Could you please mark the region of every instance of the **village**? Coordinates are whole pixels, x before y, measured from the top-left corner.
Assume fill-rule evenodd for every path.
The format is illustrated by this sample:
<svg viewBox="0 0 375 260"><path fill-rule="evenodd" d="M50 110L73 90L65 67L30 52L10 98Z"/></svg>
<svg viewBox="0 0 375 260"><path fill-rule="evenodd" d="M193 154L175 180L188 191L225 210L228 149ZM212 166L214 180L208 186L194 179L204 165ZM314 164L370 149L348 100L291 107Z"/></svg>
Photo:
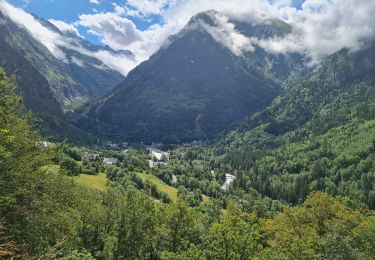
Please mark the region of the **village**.
<svg viewBox="0 0 375 260"><path fill-rule="evenodd" d="M85 148L79 152L82 165L86 167L86 174L94 173L87 168L97 168L98 163L104 166L120 166L122 161L130 152L134 153L134 151L140 150L147 151L147 156L142 158L146 161L147 169L154 170L162 169L168 166L171 155L171 150L165 151L161 149L166 146L161 143L153 143L150 145L144 145L143 143L137 144L137 147L134 147L127 142L115 143L107 140L102 146L93 149ZM233 182L237 178L233 174L225 173L225 178L223 183L221 186L221 190L227 192ZM42 141L37 144L45 148L56 148L59 144L47 141ZM194 142L190 143L185 143L174 148L174 151L180 148L185 148L200 144L200 142ZM178 181L178 177L174 174L172 174L170 184L176 185ZM214 174L213 169L210 173Z"/></svg>

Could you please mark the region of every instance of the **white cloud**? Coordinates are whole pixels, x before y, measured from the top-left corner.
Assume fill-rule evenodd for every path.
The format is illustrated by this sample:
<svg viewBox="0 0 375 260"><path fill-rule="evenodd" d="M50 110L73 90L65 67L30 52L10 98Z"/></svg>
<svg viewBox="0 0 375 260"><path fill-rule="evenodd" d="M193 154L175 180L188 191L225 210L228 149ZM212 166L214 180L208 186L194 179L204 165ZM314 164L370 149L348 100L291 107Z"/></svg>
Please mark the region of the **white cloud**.
<svg viewBox="0 0 375 260"><path fill-rule="evenodd" d="M233 18L246 20L250 22L254 22L262 20L265 18L278 17L280 16L272 6L265 0L234 0L230 1L224 0L170 0L167 4L167 9L155 9L153 13L161 13L163 20L163 25L156 24L144 31L139 31L139 35L141 36L141 40L134 42L126 47L136 55L140 61L147 59L151 55L160 48L170 35L178 33L196 13L214 9L223 14L221 18L217 20L219 26L225 26L222 28L213 28L206 26L206 30L217 40L221 42L232 50L238 56L242 51L251 50L254 39L248 39L234 30L233 25L227 22L226 15ZM146 13L142 10L136 9L137 12ZM137 7L143 7L140 3Z"/></svg>
<svg viewBox="0 0 375 260"><path fill-rule="evenodd" d="M113 12L86 14L81 15L73 28L63 24L56 25L61 29L72 30L78 25L86 27L89 32L99 37L104 43L117 50L129 50L134 53L135 59L112 56L107 53L95 53L96 57L110 66L115 67L124 73L128 71L158 50L171 34L177 34L194 15L200 12L214 9L223 15L213 17L217 26L201 25L213 38L227 47L236 55L240 55L244 52L253 50L254 46L258 44L269 52L283 53L292 52L302 53L311 59L311 63L316 63L326 56L335 52L345 47L354 50L359 49L375 37L375 0L305 0L300 11L292 6L292 2L299 2L303 0L209 0L128 0L123 5L113 4ZM248 38L236 31L231 19L257 23L269 18L278 18L286 21L293 25L294 31L286 37L267 40ZM162 20L162 24L155 24L144 30L139 30L129 18L134 17L148 20L152 15L159 15ZM34 35L46 41L45 45L52 50L61 43L53 38L45 39L51 36L39 32L40 28L34 30ZM23 25L29 22L23 20ZM14 19L18 19L16 14Z"/></svg>
<svg viewBox="0 0 375 260"><path fill-rule="evenodd" d="M239 56L246 52L255 50L254 46L257 42L257 38L249 38L236 31L234 24L230 22L228 17L218 13L211 14L211 19L216 23L214 27L210 26L205 28L212 36L216 41L220 42L229 49L236 55Z"/></svg>
<svg viewBox="0 0 375 260"><path fill-rule="evenodd" d="M168 33L175 33L182 28L193 15L199 12L213 9L234 19L255 23L268 18L278 18L288 22L295 28L293 33L284 38L258 42L267 51L280 53L293 52L299 52L310 58L312 64L316 64L323 58L343 48L348 48L352 50L357 50L361 48L369 41L374 40L375 36L375 1L363 0L305 0L302 6L302 10L298 10L291 4L300 0L275 0L271 1L261 0L228 0L176 0L170 4L169 8L163 14L165 25L149 30L159 31L163 37L167 37ZM218 23L219 27L213 28L207 28L213 37L238 55L242 51L251 50L251 46L258 43L256 39L247 39L234 30L233 26L222 16L221 22ZM153 49L159 45L153 44Z"/></svg>
<svg viewBox="0 0 375 260"><path fill-rule="evenodd" d="M283 53L295 51L306 54L311 59L311 63L315 64L321 61L321 59L343 48L347 48L353 51L357 50L365 46L369 41L373 41L375 37L375 1L363 0L306 0L302 6L302 10L296 12L289 17L291 23L295 28L292 34L283 39L274 39L260 43L262 47L269 51Z"/></svg>
<svg viewBox="0 0 375 260"><path fill-rule="evenodd" d="M84 62L81 60L73 56L71 59L71 62L81 67L84 67Z"/></svg>
<svg viewBox="0 0 375 260"><path fill-rule="evenodd" d="M136 67L139 63L137 60L130 58L127 56L123 54L114 54L108 51L104 50L99 50L101 51L93 52L86 52L86 55L91 56L99 60L104 64L110 68L118 71L124 75L127 75L132 69ZM84 54L85 54L85 50L79 50Z"/></svg>
<svg viewBox="0 0 375 260"><path fill-rule="evenodd" d="M99 0L89 0L90 3L98 5L100 4Z"/></svg>
<svg viewBox="0 0 375 260"><path fill-rule="evenodd" d="M127 46L136 41L139 41L141 38L140 34L133 22L126 18L120 17L122 16L116 13L108 13L88 14L84 14L79 16L79 20L75 23L78 25L83 26L88 28L88 32L95 35L100 37L104 43L108 45L117 50L122 49L126 49L126 45Z"/></svg>
<svg viewBox="0 0 375 260"><path fill-rule="evenodd" d="M125 75L138 64L136 61L124 54L114 54L110 51L102 50L95 52L87 50L71 39L63 36L45 27L31 15L22 10L11 5L4 0L0 0L0 10L18 25L27 29L33 37L46 47L55 57L65 62L69 62L65 54L61 49L61 47L67 48L95 58L103 62L104 66L102 66L116 70ZM58 26L56 26L68 30L74 30L72 27L65 25L61 22L57 22ZM83 65L78 59L73 59L72 62Z"/></svg>
<svg viewBox="0 0 375 260"><path fill-rule="evenodd" d="M0 10L11 19L16 23L21 26L26 28L34 37L36 39L47 47L52 54L57 58L64 60L66 59L65 55L58 47L58 45L64 45L68 44L64 38L57 33L50 30L45 27L31 15L23 11L22 9L16 8L5 1L4 0L0 0Z"/></svg>
<svg viewBox="0 0 375 260"><path fill-rule="evenodd" d="M120 14L125 14L127 10L128 9L124 6L117 5L116 3L112 3L112 4L114 8L115 13L119 14L122 15Z"/></svg>
<svg viewBox="0 0 375 260"><path fill-rule="evenodd" d="M82 38L82 37L77 29L74 25L70 24L68 24L63 21L51 19L48 21L50 22L54 25L62 32L67 32L72 33Z"/></svg>
<svg viewBox="0 0 375 260"><path fill-rule="evenodd" d="M232 1L220 0L157 0L153 1L133 0L129 0L126 5L122 6L113 3L114 12L100 13L85 15L81 15L75 25L85 26L89 32L100 37L104 43L115 49L124 49L129 50L134 53L137 62L141 62L147 59L167 40L170 35L178 33L196 13L208 10L214 9L237 18L253 21L275 16L274 12L270 12L270 6L268 2L264 0L253 0L250 4L248 0L236 0ZM214 28L206 27L207 31L215 38L219 41L224 40L229 40L224 44L238 55L245 50L251 50L253 39L248 39L233 30L233 25L228 22L225 16L216 18L219 26L227 26L224 28ZM156 14L161 15L163 20L163 24L155 24L143 31L137 29L133 22L123 16L130 16L145 17Z"/></svg>
<svg viewBox="0 0 375 260"><path fill-rule="evenodd" d="M240 56L246 52L255 50L255 46L259 41L255 38L249 38L243 35L237 31L234 24L230 21L228 17L222 14L218 13L214 11L208 11L207 14L211 20L215 24L211 25L202 19L195 19L193 23L186 27L184 32L180 32L180 36L183 35L185 31L197 30L200 29L210 34L212 38L221 43L235 54L235 55ZM168 43L162 47L167 47L169 43Z"/></svg>
<svg viewBox="0 0 375 260"><path fill-rule="evenodd" d="M175 2L174 0L127 0L126 5L132 9L138 11L134 14L138 14L140 16L147 16L153 14L159 15L163 13L164 8L171 4Z"/></svg>

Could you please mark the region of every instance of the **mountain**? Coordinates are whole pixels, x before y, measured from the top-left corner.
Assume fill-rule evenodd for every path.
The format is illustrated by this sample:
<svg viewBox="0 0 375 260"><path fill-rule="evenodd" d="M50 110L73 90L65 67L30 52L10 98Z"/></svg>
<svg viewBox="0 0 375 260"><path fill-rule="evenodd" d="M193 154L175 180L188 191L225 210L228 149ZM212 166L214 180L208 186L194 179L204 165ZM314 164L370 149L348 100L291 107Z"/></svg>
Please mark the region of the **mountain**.
<svg viewBox="0 0 375 260"><path fill-rule="evenodd" d="M303 80L289 87L267 108L242 122L241 127L224 138L217 145L225 155L225 162L239 172L235 185L246 191L256 190L260 194L294 204L303 201L310 192L321 191L336 195L353 197L375 210L374 165L375 131L375 44L371 43L365 48L355 52L344 49L328 57Z"/></svg>
<svg viewBox="0 0 375 260"><path fill-rule="evenodd" d="M125 78L120 73L106 66L100 60L88 55L90 51L87 47L98 50L104 50L105 48L92 45L77 36L67 35L62 32L50 22L39 18L34 15L34 18L45 28L65 42L70 43L65 47L61 47L53 53L45 46L36 39L33 36L27 29L16 23L6 15L0 11L0 32L2 36L1 47L2 50L9 49L8 53L13 53L27 61L30 69L30 73L38 72L47 82L55 100L57 100L61 109L65 111L75 107L91 98L106 94L110 90ZM3 55L1 66L6 67L13 67ZM27 96L23 96L27 104L35 103ZM58 55L65 56L62 58L56 58L56 52L62 52ZM20 63L15 65L24 66ZM26 88L26 85L20 88ZM17 71L10 71L13 73Z"/></svg>
<svg viewBox="0 0 375 260"><path fill-rule="evenodd" d="M358 96L354 90L362 84L372 86L375 82L375 44L370 44L367 48L354 52L344 49L328 57L311 73L302 81L297 84L292 85L281 95L275 101L272 105L254 117L250 118L242 123L242 132L261 124L269 124L268 129L271 134L280 135L300 127L313 119L322 120L323 114L327 125L321 127L320 131L333 126L340 117L338 112L331 114L321 113L321 110L335 102L341 97L349 100ZM342 110L350 104L347 100L341 107L337 104L336 109ZM363 95L369 96L370 92Z"/></svg>
<svg viewBox="0 0 375 260"><path fill-rule="evenodd" d="M214 11L208 11L194 16L183 30L168 39L159 51L153 55L146 61L130 72L126 80L105 97L90 108L85 119L81 120L77 124L86 129L92 129L92 125L101 126L100 133L107 138L149 142L158 141L169 143L175 143L200 139L211 138L221 132L229 129L232 124L249 115L266 107L281 92L284 82L291 78L300 76L303 71L302 57L298 55L287 56L270 54L256 46L243 52L232 48L233 43L227 45L222 41L220 33L225 33L225 25L222 25L222 15ZM232 21L226 21L239 32L249 37L265 38L286 35L292 29L288 24L277 20L268 20L257 24Z"/></svg>
<svg viewBox="0 0 375 260"><path fill-rule="evenodd" d="M10 76L13 72L17 75L16 79L18 84L18 89L25 102L26 107L32 110L38 115L46 113L57 116L62 116L63 114L59 104L52 91L47 80L41 75L37 69L35 69L27 59L8 44L5 37L0 37L0 66L5 68Z"/></svg>
<svg viewBox="0 0 375 260"><path fill-rule="evenodd" d="M46 28L60 37L65 41L70 43L74 48L60 47L65 56L64 60L57 58L25 28L17 24L0 10L0 53L0 67L4 68L9 76L15 74L19 93L23 97L24 106L35 114L37 118L41 120L41 131L47 136L59 139L68 138L77 142L81 142L88 139L88 135L68 122L66 112L91 99L105 94L123 80L124 76L118 72L106 66L97 59L81 53L105 51L118 55L125 55L132 59L132 53L125 51L114 51L107 46L103 47L94 45L76 35L61 32L58 28L48 21L39 18L34 15L35 19Z"/></svg>

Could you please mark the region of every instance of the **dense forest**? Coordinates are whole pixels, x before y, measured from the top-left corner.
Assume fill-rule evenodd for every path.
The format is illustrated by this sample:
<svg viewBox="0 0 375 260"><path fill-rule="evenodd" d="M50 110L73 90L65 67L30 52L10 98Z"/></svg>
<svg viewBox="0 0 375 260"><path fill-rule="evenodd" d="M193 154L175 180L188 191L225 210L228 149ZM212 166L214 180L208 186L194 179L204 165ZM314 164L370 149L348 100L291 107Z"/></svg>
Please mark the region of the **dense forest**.
<svg viewBox="0 0 375 260"><path fill-rule="evenodd" d="M241 158L245 151L226 153L220 145L211 148L200 145L173 151L169 164L151 172L171 184L171 174L176 174L179 187L177 200L172 202L165 194L155 192L155 188L137 177L134 172L146 170L147 166L141 148L123 156L117 165L109 167L94 163L86 166L76 164L81 159L78 150L64 143L53 148L46 148L40 144L42 139L34 129L35 121L32 115L23 108L21 99L16 93L15 78L8 78L2 69L0 75L0 216L0 254L1 258L40 259L372 259L375 254L375 215L366 205L373 208L373 197L371 175L372 156L374 145L371 135L372 121L355 120L346 126L333 127L311 140L304 141L296 138L298 131L281 137L296 141L267 151L251 153L247 151L248 156ZM93 172L106 170L109 180L105 190L94 190L81 185L71 176L80 174L82 167L91 167ZM235 171L238 177L229 192L220 189L226 171ZM312 165L310 171L298 175L279 170L283 167L297 171L303 162ZM339 171L343 185L337 188L334 184L334 174ZM264 142L280 142L279 137L270 138L264 131ZM55 172L48 169L50 164L60 164L60 170ZM347 167L355 167L357 174L344 174ZM229 137L233 145L241 135L236 133ZM356 201L354 196L342 196L353 193L362 195ZM211 198L202 204L202 193ZM279 181L283 183L282 188L277 189ZM257 170L257 175L248 173ZM339 159L329 160L336 155ZM285 173L277 176L276 171ZM240 167L239 160L245 161ZM292 207L288 202L298 205Z"/></svg>

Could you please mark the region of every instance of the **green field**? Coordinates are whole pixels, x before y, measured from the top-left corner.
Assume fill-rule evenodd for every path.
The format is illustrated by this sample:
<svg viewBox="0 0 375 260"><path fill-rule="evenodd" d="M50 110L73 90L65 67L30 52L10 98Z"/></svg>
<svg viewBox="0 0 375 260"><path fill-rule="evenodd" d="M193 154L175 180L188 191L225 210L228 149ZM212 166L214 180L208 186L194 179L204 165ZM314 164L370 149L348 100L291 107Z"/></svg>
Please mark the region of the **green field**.
<svg viewBox="0 0 375 260"><path fill-rule="evenodd" d="M144 172L136 174L144 181L148 181L155 185L159 191L165 192L172 200L172 201L176 202L177 200L177 189L173 187L168 185L164 182L155 176L151 174L148 174ZM209 197L203 195L203 203L205 203L209 201Z"/></svg>
<svg viewBox="0 0 375 260"><path fill-rule="evenodd" d="M177 189L167 184L155 176L144 172L136 174L144 181L148 181L156 186L158 190L166 193L175 203L177 200ZM79 176L75 177L78 181L78 183L87 187L94 188L100 190L104 190L106 186L107 180L105 173L101 173L97 175L93 175L81 174ZM46 167L47 171L55 172L59 172L59 165L50 165ZM209 201L209 197L203 195L203 203L207 203Z"/></svg>
<svg viewBox="0 0 375 260"><path fill-rule="evenodd" d="M155 176L153 175L142 172L137 174L143 181L148 181L156 186L158 190L166 193L174 202L177 201L177 189L168 185Z"/></svg>
<svg viewBox="0 0 375 260"><path fill-rule="evenodd" d="M106 186L107 180L106 175L105 173L101 173L97 175L90 175L82 174L77 177L78 183L79 183L87 187L96 188L94 189L104 190Z"/></svg>

